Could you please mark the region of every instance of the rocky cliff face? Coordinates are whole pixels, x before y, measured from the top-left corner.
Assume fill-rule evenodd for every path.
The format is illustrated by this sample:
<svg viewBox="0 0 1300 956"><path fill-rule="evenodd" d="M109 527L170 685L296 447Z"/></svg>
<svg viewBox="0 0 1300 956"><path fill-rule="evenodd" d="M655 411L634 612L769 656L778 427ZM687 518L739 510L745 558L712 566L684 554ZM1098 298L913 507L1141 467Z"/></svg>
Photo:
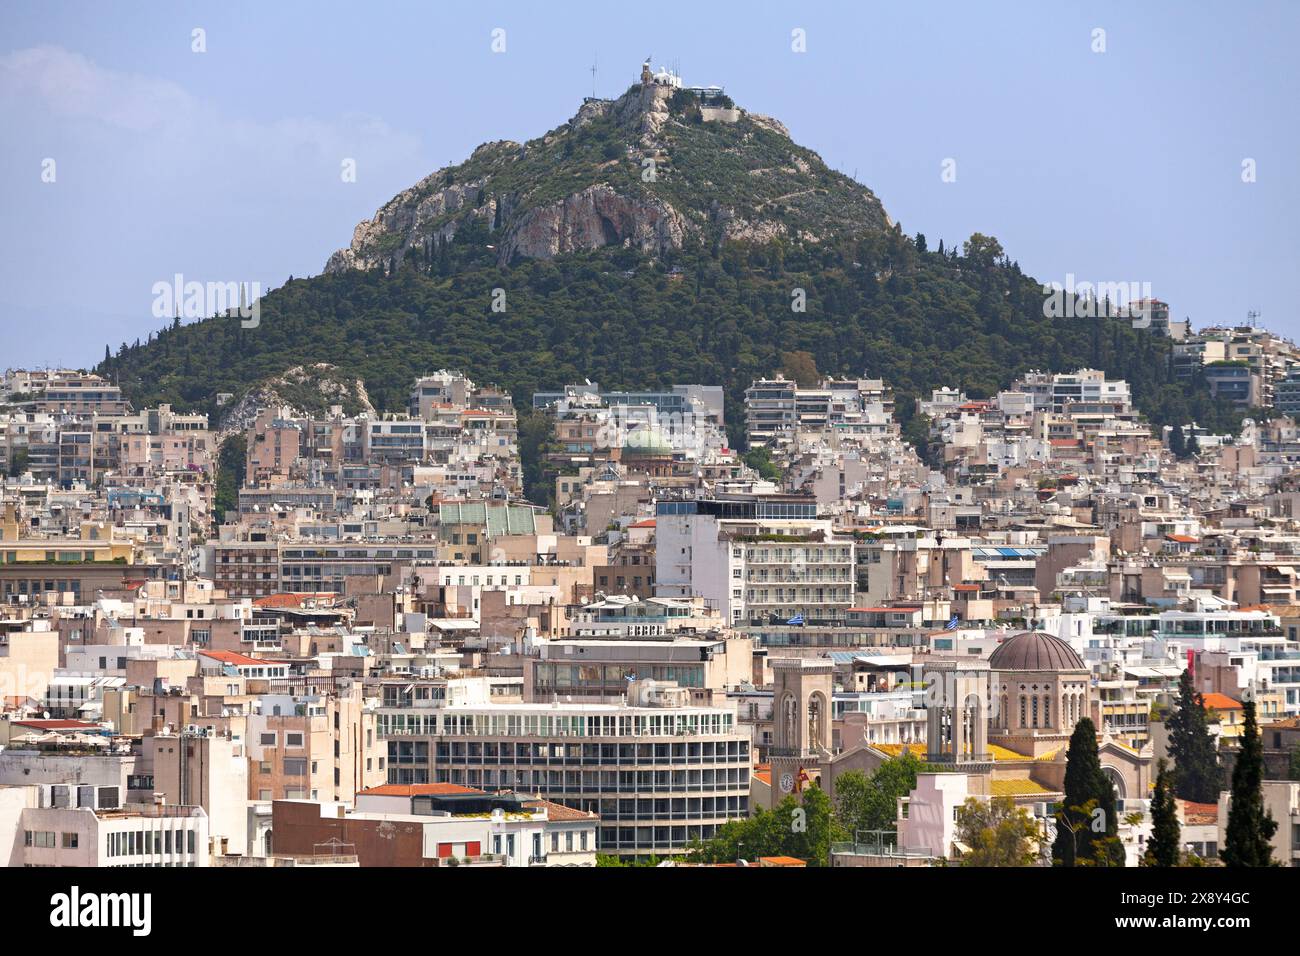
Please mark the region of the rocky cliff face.
<svg viewBox="0 0 1300 956"><path fill-rule="evenodd" d="M358 378L348 378L333 365L324 362L293 367L278 375L267 378L252 386L239 401L222 414L218 429L218 443L224 442L228 437L245 432L264 408L285 406L297 414L322 414L332 405L341 405L348 414L365 413L373 416L377 413L367 393L364 381Z"/></svg>
<svg viewBox="0 0 1300 956"><path fill-rule="evenodd" d="M378 210L374 217L356 225L350 246L332 254L325 267L327 273L351 268L370 269L382 266L395 253L399 259L416 246L426 245L436 238L450 239L456 231L457 213L484 214L485 210L475 204L475 199L485 184L485 180L450 185L440 189L432 187L430 182L445 174L439 171L415 186L400 193Z"/></svg>
<svg viewBox="0 0 1300 956"><path fill-rule="evenodd" d="M641 201L619 195L609 184L592 185L555 203L532 208L523 213L511 227L500 248L502 261L509 262L516 254L526 258L545 259L567 252L593 249L609 245L626 245L654 256L681 245L687 226L682 216L668 204L658 200Z"/></svg>
<svg viewBox="0 0 1300 956"><path fill-rule="evenodd" d="M349 246L332 254L324 271L398 268L411 254L431 256L439 243L450 241L470 222L484 225L502 265L519 258L540 259L617 244L655 257L682 246L688 235L721 242L822 241L830 229L848 232L881 229L890 224L878 200L868 189L827 168L816 154L793 143L780 121L734 108L702 108L693 94L653 84L636 84L616 100L588 100L568 123L525 145L506 140L482 145L465 163L439 170L396 196L356 228Z"/></svg>

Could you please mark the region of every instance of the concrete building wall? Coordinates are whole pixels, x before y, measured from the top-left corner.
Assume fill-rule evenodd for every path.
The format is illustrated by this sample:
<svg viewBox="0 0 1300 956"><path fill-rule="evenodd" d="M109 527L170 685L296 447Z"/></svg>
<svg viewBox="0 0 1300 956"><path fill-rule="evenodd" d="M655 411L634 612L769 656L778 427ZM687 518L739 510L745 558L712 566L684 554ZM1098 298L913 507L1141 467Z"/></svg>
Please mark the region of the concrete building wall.
<svg viewBox="0 0 1300 956"><path fill-rule="evenodd" d="M213 853L244 855L247 851L247 765L242 744L222 736L151 736L145 741L152 755L155 795L162 795L169 804L201 806L208 817Z"/></svg>
<svg viewBox="0 0 1300 956"><path fill-rule="evenodd" d="M59 636L57 632L34 632L22 631L8 634L0 647L0 697L9 698L16 697L42 699L54 672L59 664Z"/></svg>

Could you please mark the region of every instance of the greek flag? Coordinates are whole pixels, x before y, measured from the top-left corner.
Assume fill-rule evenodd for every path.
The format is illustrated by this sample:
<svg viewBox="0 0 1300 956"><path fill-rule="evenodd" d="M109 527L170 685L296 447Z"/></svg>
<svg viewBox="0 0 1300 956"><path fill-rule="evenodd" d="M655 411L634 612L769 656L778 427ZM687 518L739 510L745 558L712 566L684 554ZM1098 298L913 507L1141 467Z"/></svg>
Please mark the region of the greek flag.
<svg viewBox="0 0 1300 956"><path fill-rule="evenodd" d="M797 614L786 622L791 625L804 625L804 619L802 614Z"/></svg>
<svg viewBox="0 0 1300 956"><path fill-rule="evenodd" d="M957 629L959 621L958 614L953 614L949 622L946 624L944 629L949 631Z"/></svg>

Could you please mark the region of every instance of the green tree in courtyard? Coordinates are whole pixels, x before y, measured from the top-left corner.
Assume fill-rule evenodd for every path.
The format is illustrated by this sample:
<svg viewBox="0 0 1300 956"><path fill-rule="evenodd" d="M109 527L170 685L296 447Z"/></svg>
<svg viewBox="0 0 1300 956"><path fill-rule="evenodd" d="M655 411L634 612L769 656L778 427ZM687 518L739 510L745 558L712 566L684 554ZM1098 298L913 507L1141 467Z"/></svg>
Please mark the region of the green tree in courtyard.
<svg viewBox="0 0 1300 956"><path fill-rule="evenodd" d="M1096 728L1091 719L1085 717L1077 723L1068 745L1063 804L1057 815L1057 835L1053 845L1053 862L1062 866L1124 866L1124 848L1118 837L1118 821L1114 788L1102 769L1097 744Z"/></svg>
<svg viewBox="0 0 1300 956"><path fill-rule="evenodd" d="M1255 701L1249 699L1244 702L1244 729L1232 775L1230 804L1224 845L1221 858L1225 865L1231 867L1258 867L1273 866L1271 839L1279 826L1263 805L1262 783L1264 771L1261 742L1256 721Z"/></svg>
<svg viewBox="0 0 1300 956"><path fill-rule="evenodd" d="M1170 867L1179 865L1181 853L1181 835L1174 795L1172 791L1172 777L1166 760L1161 759L1158 764L1157 777L1151 801L1152 833L1142 862L1143 866Z"/></svg>
<svg viewBox="0 0 1300 956"><path fill-rule="evenodd" d="M1200 803L1212 803L1217 801L1221 787L1221 777L1214 740L1209 731L1207 715L1202 696L1193 690L1191 670L1186 668L1180 678L1178 704L1167 720L1169 739L1169 752L1174 762L1174 788L1176 796L1182 799Z"/></svg>

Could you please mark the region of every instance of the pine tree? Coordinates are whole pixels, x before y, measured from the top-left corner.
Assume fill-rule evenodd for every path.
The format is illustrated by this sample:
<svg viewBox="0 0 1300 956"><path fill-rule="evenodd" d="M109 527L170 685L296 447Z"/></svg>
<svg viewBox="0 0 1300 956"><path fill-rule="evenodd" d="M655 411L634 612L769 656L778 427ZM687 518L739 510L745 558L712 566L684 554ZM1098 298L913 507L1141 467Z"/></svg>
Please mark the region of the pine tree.
<svg viewBox="0 0 1300 956"><path fill-rule="evenodd" d="M1091 719L1086 717L1077 722L1068 747L1063 802L1058 818L1057 834L1053 847L1054 864L1065 866L1089 865L1124 866L1124 849L1117 836L1118 822L1114 788L1102 769L1098 752L1096 728Z"/></svg>
<svg viewBox="0 0 1300 956"><path fill-rule="evenodd" d="M1181 834L1167 761L1162 758L1158 764L1158 771L1150 809L1153 826L1151 837L1143 861L1143 866L1164 867L1178 866L1180 856Z"/></svg>
<svg viewBox="0 0 1300 956"><path fill-rule="evenodd" d="M1214 742L1210 734L1202 697L1193 690L1191 670L1186 668L1180 678L1178 706L1169 721L1169 752L1174 761L1175 794L1181 799L1202 803L1216 803L1221 789L1221 779Z"/></svg>
<svg viewBox="0 0 1300 956"><path fill-rule="evenodd" d="M1231 796L1222 861L1228 867L1260 867L1277 865L1272 859L1272 849L1270 841L1279 825L1264 808L1262 790L1263 769L1262 747L1256 721L1256 709L1253 699L1244 702L1245 726L1232 776Z"/></svg>

